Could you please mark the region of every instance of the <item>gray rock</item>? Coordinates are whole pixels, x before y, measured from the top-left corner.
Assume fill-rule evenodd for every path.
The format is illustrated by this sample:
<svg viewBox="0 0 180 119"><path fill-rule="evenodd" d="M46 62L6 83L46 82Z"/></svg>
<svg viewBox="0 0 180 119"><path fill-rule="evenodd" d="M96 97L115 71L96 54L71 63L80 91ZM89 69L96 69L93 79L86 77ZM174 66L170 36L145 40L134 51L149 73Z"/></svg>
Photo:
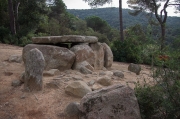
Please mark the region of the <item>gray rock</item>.
<svg viewBox="0 0 180 119"><path fill-rule="evenodd" d="M97 81L97 83L98 83L104 86L108 86L111 85L112 82L111 81L112 79L110 77L106 76L102 77L99 77Z"/></svg>
<svg viewBox="0 0 180 119"><path fill-rule="evenodd" d="M141 66L140 65L131 63L128 67L128 70L132 72L136 73L136 75L139 75L141 70Z"/></svg>
<svg viewBox="0 0 180 119"><path fill-rule="evenodd" d="M11 85L15 87L19 86L23 83L19 80L13 80Z"/></svg>
<svg viewBox="0 0 180 119"><path fill-rule="evenodd" d="M22 62L22 56L20 55L11 55L8 60L9 62L13 62L20 63Z"/></svg>
<svg viewBox="0 0 180 119"><path fill-rule="evenodd" d="M95 61L94 68L98 70L103 69L104 65L104 52L103 45L101 43L97 42L98 43L91 43L90 46L94 52L95 56Z"/></svg>
<svg viewBox="0 0 180 119"><path fill-rule="evenodd" d="M113 71L113 75L119 77L120 78L124 78L124 75L121 71L115 70Z"/></svg>
<svg viewBox="0 0 180 119"><path fill-rule="evenodd" d="M57 69L50 69L49 71L45 71L43 72L43 76L53 76L59 73L59 70Z"/></svg>
<svg viewBox="0 0 180 119"><path fill-rule="evenodd" d="M45 61L43 55L39 50L35 48L35 49L30 50L26 55L25 72L24 89L32 91L34 90L37 91L42 90L43 86L43 82L42 80L43 76L43 72L45 64Z"/></svg>
<svg viewBox="0 0 180 119"><path fill-rule="evenodd" d="M66 116L67 117L71 119L73 118L74 119L79 119L80 112L78 108L78 107L80 104L75 102L71 102L65 109L64 112Z"/></svg>
<svg viewBox="0 0 180 119"><path fill-rule="evenodd" d="M23 71L19 78L21 79L19 80L23 83L24 83L25 77L25 71Z"/></svg>
<svg viewBox="0 0 180 119"><path fill-rule="evenodd" d="M87 85L89 86L93 86L95 84L95 80L92 80L88 82Z"/></svg>
<svg viewBox="0 0 180 119"><path fill-rule="evenodd" d="M86 74L92 74L92 71L85 67L81 67L80 70L81 73Z"/></svg>
<svg viewBox="0 0 180 119"><path fill-rule="evenodd" d="M83 78L80 76L74 75L76 76L71 77L75 80L79 80L83 81Z"/></svg>
<svg viewBox="0 0 180 119"><path fill-rule="evenodd" d="M66 43L93 43L98 42L98 38L94 36L88 36L72 35L66 35L62 36L53 36L37 37L32 37L32 42L38 44L51 44Z"/></svg>
<svg viewBox="0 0 180 119"><path fill-rule="evenodd" d="M83 97L80 103L79 109L82 113L82 116L81 114L80 119L141 119L140 112L138 104L136 97L134 93L134 90L126 86L121 85L119 84L120 85L115 85L100 89L87 94Z"/></svg>
<svg viewBox="0 0 180 119"><path fill-rule="evenodd" d="M41 45L30 44L26 45L23 49L23 55L22 55L24 63L26 64L26 59L27 61L26 55L31 49L36 48L41 51L44 57L45 61L45 69L48 70L53 69L57 69L61 71L61 70L65 71L64 70L72 69L71 68L74 62L75 58L75 54L71 51L69 49L55 46L47 45Z"/></svg>
<svg viewBox="0 0 180 119"><path fill-rule="evenodd" d="M77 97L81 97L81 98L88 93L92 91L90 88L85 82L81 81L75 81L71 83L67 86L66 85L65 91L66 93Z"/></svg>
<svg viewBox="0 0 180 119"><path fill-rule="evenodd" d="M85 67L90 70L93 71L94 71L94 68L86 61L81 61L83 62L74 63L73 68L73 69L78 70L82 69L81 68L81 67Z"/></svg>
<svg viewBox="0 0 180 119"><path fill-rule="evenodd" d="M87 45L77 45L73 46L70 50L75 53L76 56L74 64L75 65L78 63L85 61L86 61L92 66L94 66L95 60L95 56L93 50Z"/></svg>
<svg viewBox="0 0 180 119"><path fill-rule="evenodd" d="M110 68L112 66L113 60L113 54L110 48L106 43L102 43L104 50L104 67L106 68Z"/></svg>

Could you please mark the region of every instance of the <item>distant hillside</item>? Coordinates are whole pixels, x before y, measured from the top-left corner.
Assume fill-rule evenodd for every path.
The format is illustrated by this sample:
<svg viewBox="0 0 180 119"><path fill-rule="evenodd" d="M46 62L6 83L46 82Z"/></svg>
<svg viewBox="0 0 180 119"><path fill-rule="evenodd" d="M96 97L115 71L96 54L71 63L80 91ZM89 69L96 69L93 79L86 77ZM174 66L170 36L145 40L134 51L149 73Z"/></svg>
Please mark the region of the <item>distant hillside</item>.
<svg viewBox="0 0 180 119"><path fill-rule="evenodd" d="M84 10L68 9L67 11L72 14L82 19L87 18L85 17L91 16L93 15L98 16L108 22L109 25L115 28L119 29L119 9L117 8L100 8L96 9L82 9ZM123 25L124 29L125 29L136 24L140 24L144 27L146 27L148 24L148 18L145 17L145 15L131 16L128 12L131 10L127 9L123 9ZM179 33L180 29L180 17L168 17L167 22L167 28L168 40L173 39L178 35L180 35Z"/></svg>

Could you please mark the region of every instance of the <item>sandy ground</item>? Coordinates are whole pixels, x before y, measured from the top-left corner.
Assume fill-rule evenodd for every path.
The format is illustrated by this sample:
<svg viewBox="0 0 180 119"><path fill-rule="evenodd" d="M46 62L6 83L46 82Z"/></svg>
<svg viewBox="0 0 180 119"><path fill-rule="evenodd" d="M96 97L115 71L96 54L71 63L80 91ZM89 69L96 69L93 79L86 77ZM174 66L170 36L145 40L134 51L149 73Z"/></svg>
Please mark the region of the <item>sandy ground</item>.
<svg viewBox="0 0 180 119"><path fill-rule="evenodd" d="M66 94L64 90L65 86L69 83L73 81L73 76L81 76L86 83L92 80L96 80L100 71L96 71L91 75L84 75L76 71L70 70L65 71L61 72L54 76L49 76L43 77L44 88L43 91L35 92L25 92L23 89L23 83L20 87L15 87L11 86L12 81L18 79L24 70L24 66L23 62L19 63L9 62L8 59L11 55L22 55L22 47L15 46L3 44L0 44L0 119L64 119L63 109L71 102L80 102L81 98L74 97ZM112 77L114 84L120 83L124 85L128 85L132 88L134 88L137 81L143 84L145 78L147 82L151 81L150 74L150 67L145 65L141 65L142 70L140 75L135 75L137 74L128 71L129 64L127 63L114 62L110 70L119 70L123 72L125 76L124 79L116 80L117 77ZM53 80L58 77L62 80Z"/></svg>

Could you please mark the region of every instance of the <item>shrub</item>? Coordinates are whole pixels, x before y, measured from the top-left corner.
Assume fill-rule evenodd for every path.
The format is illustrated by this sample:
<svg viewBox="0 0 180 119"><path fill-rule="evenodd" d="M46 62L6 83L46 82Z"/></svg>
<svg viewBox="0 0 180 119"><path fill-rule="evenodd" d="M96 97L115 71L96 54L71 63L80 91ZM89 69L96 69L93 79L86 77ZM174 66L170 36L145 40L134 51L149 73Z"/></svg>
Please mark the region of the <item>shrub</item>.
<svg viewBox="0 0 180 119"><path fill-rule="evenodd" d="M160 63L162 64L158 66L154 69L154 71L153 76L155 84L153 86L146 83L145 82L144 86L137 84L135 90L136 94L139 104L142 117L142 119L176 119L180 118L180 63L179 59L174 57L170 57L172 58L165 62ZM166 67L165 69L164 64L169 67Z"/></svg>

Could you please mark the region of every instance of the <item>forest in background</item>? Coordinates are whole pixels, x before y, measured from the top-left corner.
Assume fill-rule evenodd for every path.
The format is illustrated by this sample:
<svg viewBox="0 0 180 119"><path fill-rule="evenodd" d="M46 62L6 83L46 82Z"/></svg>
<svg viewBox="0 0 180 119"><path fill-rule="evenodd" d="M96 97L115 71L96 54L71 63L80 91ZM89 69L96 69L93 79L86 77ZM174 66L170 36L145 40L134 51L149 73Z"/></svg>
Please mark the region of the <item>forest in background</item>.
<svg viewBox="0 0 180 119"><path fill-rule="evenodd" d="M119 30L119 8L111 7L113 8L106 8L88 9L81 9L83 10L75 9L68 9L67 11L79 18L81 19L85 19L86 17L93 16L97 16L104 20L112 27ZM122 10L123 18L123 29L128 29L128 28L137 24L141 25L144 30L147 30L147 26L149 25L148 19L149 21L149 17L142 13L137 16L133 16L128 13L132 11L129 9L124 9ZM176 37L180 35L179 30L180 32L180 17L173 17L169 16L167 20L166 31L166 33L167 41L172 42ZM154 26L152 27L154 27L153 32L154 30L154 35L158 35L156 31L158 31L155 29L159 29L158 27ZM104 12L105 11L107 12Z"/></svg>

